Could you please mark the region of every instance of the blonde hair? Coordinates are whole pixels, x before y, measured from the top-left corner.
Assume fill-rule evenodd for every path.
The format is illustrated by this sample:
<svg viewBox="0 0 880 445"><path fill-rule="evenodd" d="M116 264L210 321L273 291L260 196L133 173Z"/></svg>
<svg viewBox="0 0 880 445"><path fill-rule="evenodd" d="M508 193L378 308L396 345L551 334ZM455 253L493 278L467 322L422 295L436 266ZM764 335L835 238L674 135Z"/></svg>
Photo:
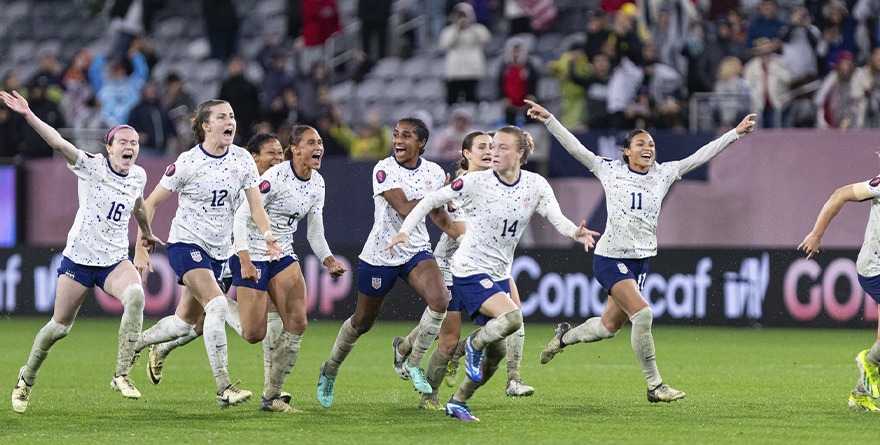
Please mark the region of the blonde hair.
<svg viewBox="0 0 880 445"><path fill-rule="evenodd" d="M511 135L517 137L518 143L517 148L523 151L523 155L520 161L520 165L524 165L527 161L529 156L534 150L534 141L529 133L516 126L505 126L498 130L497 133L502 133Z"/></svg>
<svg viewBox="0 0 880 445"><path fill-rule="evenodd" d="M718 82L725 82L739 76L742 70L742 63L739 58L732 56L724 57L719 65L716 77Z"/></svg>

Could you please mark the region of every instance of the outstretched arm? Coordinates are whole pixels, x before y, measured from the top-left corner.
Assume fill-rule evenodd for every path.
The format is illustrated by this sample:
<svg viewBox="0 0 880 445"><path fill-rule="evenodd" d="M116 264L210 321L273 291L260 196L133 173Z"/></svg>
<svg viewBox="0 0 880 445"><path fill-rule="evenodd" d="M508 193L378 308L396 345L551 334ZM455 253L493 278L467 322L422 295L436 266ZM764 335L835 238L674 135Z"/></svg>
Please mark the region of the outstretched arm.
<svg viewBox="0 0 880 445"><path fill-rule="evenodd" d="M441 206L452 200L458 194L449 186L446 186L434 192L427 195L416 205L405 219L398 233L392 239L386 247L389 252L393 254L393 250L395 245L402 243L408 246L409 235L431 210ZM450 229L456 232L458 229ZM448 213L445 218L449 219Z"/></svg>
<svg viewBox="0 0 880 445"><path fill-rule="evenodd" d="M711 142L705 145L691 155L684 159L677 161L679 170L679 177L703 165L719 154L726 148L734 142L743 136L754 131L756 127L756 123L753 119L758 115L754 114L749 114L733 129Z"/></svg>
<svg viewBox="0 0 880 445"><path fill-rule="evenodd" d="M822 236L824 236L825 231L833 219L839 212L846 202L855 202L867 200L872 196L866 184L864 183L855 183L837 189L828 200L823 207L812 230L798 247L798 250L802 250L807 253L807 258L810 259L819 251Z"/></svg>
<svg viewBox="0 0 880 445"><path fill-rule="evenodd" d="M76 163L79 156L79 150L66 140L52 127L37 117L29 107L28 103L17 91L13 91L12 94L5 92L0 92L0 97L8 108L24 116L25 119L33 128L53 149L57 151L67 160L68 164L73 165Z"/></svg>
<svg viewBox="0 0 880 445"><path fill-rule="evenodd" d="M530 100L524 100L531 107L527 112L528 116L544 123L553 135L572 156L592 171L599 162L600 158L583 146L577 138L569 131L547 110L543 107L535 102Z"/></svg>

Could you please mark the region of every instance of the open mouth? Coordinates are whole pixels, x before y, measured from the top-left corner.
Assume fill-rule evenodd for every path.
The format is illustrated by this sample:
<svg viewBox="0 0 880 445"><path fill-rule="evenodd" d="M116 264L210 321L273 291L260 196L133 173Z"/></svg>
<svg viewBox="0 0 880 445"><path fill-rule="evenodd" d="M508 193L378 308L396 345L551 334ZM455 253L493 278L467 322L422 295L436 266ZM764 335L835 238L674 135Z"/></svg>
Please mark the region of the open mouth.
<svg viewBox="0 0 880 445"><path fill-rule="evenodd" d="M227 137L233 137L233 133L234 133L232 129L226 129L223 133L224 136Z"/></svg>
<svg viewBox="0 0 880 445"><path fill-rule="evenodd" d="M131 153L125 153L122 155L122 159L128 161L132 159L133 158L133 154Z"/></svg>
<svg viewBox="0 0 880 445"><path fill-rule="evenodd" d="M319 161L320 161L323 154L322 152L316 152L311 156L312 160Z"/></svg>
<svg viewBox="0 0 880 445"><path fill-rule="evenodd" d="M641 155L641 158L646 159L651 159L653 158L653 154L649 153L646 152Z"/></svg>

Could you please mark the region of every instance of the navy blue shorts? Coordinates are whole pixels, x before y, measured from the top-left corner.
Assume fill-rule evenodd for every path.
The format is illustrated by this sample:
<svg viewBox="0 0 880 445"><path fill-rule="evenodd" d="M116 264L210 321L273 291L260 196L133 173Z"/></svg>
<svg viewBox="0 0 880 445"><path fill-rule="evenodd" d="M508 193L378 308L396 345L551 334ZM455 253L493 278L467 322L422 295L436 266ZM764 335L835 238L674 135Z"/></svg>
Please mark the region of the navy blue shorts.
<svg viewBox="0 0 880 445"><path fill-rule="evenodd" d="M122 261L109 266L89 266L76 264L65 255L57 271L58 275L65 275L86 287L90 288L96 285L103 290L106 279L109 275Z"/></svg>
<svg viewBox="0 0 880 445"><path fill-rule="evenodd" d="M244 280L241 275L241 264L238 255L234 255L229 259L228 263L232 273L232 285L239 287L246 287L267 292L269 281L288 267L298 261L298 258L294 255L283 256L276 261L254 261L253 264L257 268L258 280L254 281Z"/></svg>
<svg viewBox="0 0 880 445"><path fill-rule="evenodd" d="M606 292L610 293L611 288L620 281L627 279L634 279L640 291L643 287L648 272L649 258L639 259L618 259L605 257L594 254L593 270L594 276Z"/></svg>
<svg viewBox="0 0 880 445"><path fill-rule="evenodd" d="M880 275L872 277L866 277L859 274L858 277L859 282L866 293L880 305Z"/></svg>
<svg viewBox="0 0 880 445"><path fill-rule="evenodd" d="M492 318L479 312L480 308L486 300L498 293L503 291L510 299L510 278L498 281L494 281L486 274L476 274L465 277L461 277L453 275L453 285L452 290L453 296L453 300L459 299L467 312L476 325L483 326ZM451 301L449 306L452 307Z"/></svg>
<svg viewBox="0 0 880 445"><path fill-rule="evenodd" d="M212 270L214 275L215 279L219 279L225 260L218 260L209 256L204 249L194 244L184 243L170 243L167 247L167 257L172 268L178 277L178 284L184 285L182 280L183 276L190 270L201 268Z"/></svg>
<svg viewBox="0 0 880 445"><path fill-rule="evenodd" d="M406 279L411 270L419 263L426 260L435 260L433 254L427 251L421 251L414 255L410 260L403 264L398 266L375 266L367 263L362 260L358 261L358 278L357 287L359 292L368 296L379 297L383 297L388 294L398 278Z"/></svg>
<svg viewBox="0 0 880 445"><path fill-rule="evenodd" d="M454 286L447 286L447 288L450 292L451 296L448 306L447 311L456 311L460 312L465 308L459 294L454 291Z"/></svg>

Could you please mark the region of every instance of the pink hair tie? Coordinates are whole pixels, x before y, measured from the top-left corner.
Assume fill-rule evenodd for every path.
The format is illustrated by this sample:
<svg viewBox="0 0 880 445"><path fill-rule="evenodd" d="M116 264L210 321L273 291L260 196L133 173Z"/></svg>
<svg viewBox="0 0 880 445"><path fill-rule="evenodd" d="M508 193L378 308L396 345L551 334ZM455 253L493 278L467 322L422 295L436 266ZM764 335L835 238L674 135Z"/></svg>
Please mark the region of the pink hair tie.
<svg viewBox="0 0 880 445"><path fill-rule="evenodd" d="M127 128L134 130L131 126L124 124L120 124L122 125L117 125L116 127L112 128L108 134L107 141L107 145L111 144L111 142L116 132L118 132L120 129Z"/></svg>

